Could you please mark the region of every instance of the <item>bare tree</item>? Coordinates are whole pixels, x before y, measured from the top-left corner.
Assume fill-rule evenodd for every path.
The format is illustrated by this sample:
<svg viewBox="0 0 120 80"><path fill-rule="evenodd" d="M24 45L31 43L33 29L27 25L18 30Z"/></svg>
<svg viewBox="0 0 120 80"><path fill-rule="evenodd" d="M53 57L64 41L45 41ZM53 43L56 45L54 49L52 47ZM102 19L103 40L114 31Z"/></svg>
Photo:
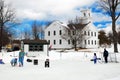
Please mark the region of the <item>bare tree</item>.
<svg viewBox="0 0 120 80"><path fill-rule="evenodd" d="M100 7L102 7L103 11L104 9L106 13L111 17L112 21L112 26L113 38L114 48L114 52L118 52L117 44L118 40L117 42L118 39L116 38L118 38L116 30L116 22L118 19L120 15L120 0L100 0L99 4L100 2Z"/></svg>
<svg viewBox="0 0 120 80"><path fill-rule="evenodd" d="M34 21L32 27L32 29L33 39L37 40L38 38L39 40L39 32L38 27L36 21Z"/></svg>
<svg viewBox="0 0 120 80"><path fill-rule="evenodd" d="M9 43L10 41L9 37L11 36L11 35L7 33L5 29L3 29L2 32L2 46L3 46ZM0 32L1 34L1 30ZM1 36L0 38L1 40Z"/></svg>
<svg viewBox="0 0 120 80"><path fill-rule="evenodd" d="M38 21L34 21L32 27L33 39L37 40L38 39L44 39L44 29L41 25L36 22Z"/></svg>
<svg viewBox="0 0 120 80"><path fill-rule="evenodd" d="M24 35L23 33L24 37L25 40L30 40L31 38L31 34L30 30L26 29L24 31Z"/></svg>
<svg viewBox="0 0 120 80"><path fill-rule="evenodd" d="M39 37L40 39L44 39L44 27L40 25L39 26L39 34L40 32Z"/></svg>
<svg viewBox="0 0 120 80"><path fill-rule="evenodd" d="M118 42L120 45L120 27L118 30Z"/></svg>
<svg viewBox="0 0 120 80"><path fill-rule="evenodd" d="M72 42L73 49L74 47L76 51L78 47L79 48L82 47L82 44L85 37L84 36L85 34L83 32L84 27L88 24L82 24L78 22L75 22L79 20L76 18L75 20L76 21L74 21L70 20L67 28L66 26L64 30L66 30L63 32L65 32L61 37L66 40L68 41L68 39L71 43Z"/></svg>
<svg viewBox="0 0 120 80"><path fill-rule="evenodd" d="M3 45L3 29L6 23L14 22L15 18L15 9L11 8L11 6L7 4L4 3L4 0L0 0L0 28L1 32L0 30L1 34L0 37L1 37L0 41L1 39L0 44L0 50Z"/></svg>

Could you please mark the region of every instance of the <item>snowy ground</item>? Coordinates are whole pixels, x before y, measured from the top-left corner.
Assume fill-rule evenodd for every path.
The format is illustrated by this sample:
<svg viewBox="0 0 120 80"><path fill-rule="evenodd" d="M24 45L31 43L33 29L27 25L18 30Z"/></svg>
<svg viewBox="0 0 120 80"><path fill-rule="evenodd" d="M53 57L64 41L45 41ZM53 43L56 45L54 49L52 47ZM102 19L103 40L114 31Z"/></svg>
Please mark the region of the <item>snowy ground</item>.
<svg viewBox="0 0 120 80"><path fill-rule="evenodd" d="M110 61L108 64L106 64L103 62L102 62L103 60L100 61L95 64L94 65L92 61L89 60L93 57L93 53L96 52L98 57L102 58L102 54L100 53L104 50L103 49L99 49L95 50L96 49L91 49L89 50L84 50L76 52L74 51L66 51L61 53L58 51L50 51L49 53L50 57L50 68L45 68L44 66L44 62L46 58L46 56L45 55L41 55L39 58L39 62L38 65L33 65L33 63L30 63L26 62L27 57L25 57L25 60L24 67L11 67L10 63L9 62L13 55L16 56L17 56L18 52L5 53L4 52L2 57L0 57L4 60L5 64L4 65L0 65L0 79L3 80L120 80L120 63L116 63L110 62L115 60L113 58L113 56L115 55L111 54L111 57L109 57L109 61ZM119 61L120 62L120 53L117 53L117 61ZM111 53L113 52L112 49L108 49L109 52Z"/></svg>

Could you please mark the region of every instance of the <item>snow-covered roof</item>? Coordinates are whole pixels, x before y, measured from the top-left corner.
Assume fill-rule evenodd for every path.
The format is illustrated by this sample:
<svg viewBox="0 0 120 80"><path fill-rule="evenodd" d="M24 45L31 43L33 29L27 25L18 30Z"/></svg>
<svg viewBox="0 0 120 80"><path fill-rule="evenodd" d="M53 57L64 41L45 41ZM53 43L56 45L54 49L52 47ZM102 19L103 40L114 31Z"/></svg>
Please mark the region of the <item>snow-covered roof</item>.
<svg viewBox="0 0 120 80"><path fill-rule="evenodd" d="M67 24L64 23L59 21L53 21L51 24L46 27L46 29L49 27L56 25L60 25L64 27L67 27Z"/></svg>
<svg viewBox="0 0 120 80"><path fill-rule="evenodd" d="M23 40L24 44L29 44L33 43L42 44L50 44L45 40Z"/></svg>

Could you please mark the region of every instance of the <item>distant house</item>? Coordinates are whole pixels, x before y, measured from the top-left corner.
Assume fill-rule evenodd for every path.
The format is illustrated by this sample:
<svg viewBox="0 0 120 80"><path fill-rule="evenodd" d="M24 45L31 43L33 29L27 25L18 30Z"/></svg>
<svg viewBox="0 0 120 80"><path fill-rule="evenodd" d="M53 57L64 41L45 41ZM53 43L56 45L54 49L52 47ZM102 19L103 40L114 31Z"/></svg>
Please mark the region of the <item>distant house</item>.
<svg viewBox="0 0 120 80"><path fill-rule="evenodd" d="M61 22L59 21L55 21L49 25L45 30L45 39L49 42L52 49L61 49L66 48L68 49L73 47L72 45L72 41L63 39L61 36L62 36L65 30L64 31L65 27L70 28L72 28L72 26L65 25ZM85 34L85 39L83 40L81 44L83 45L78 47L87 48L98 48L98 31L97 29L92 22L91 12L88 8L88 10L82 10L81 12L82 14L83 15L79 18L81 22L79 23L82 24L77 27L84 27L83 30L84 36Z"/></svg>
<svg viewBox="0 0 120 80"><path fill-rule="evenodd" d="M21 44L21 47L22 45L25 52L26 52L28 56L35 56L33 57L37 56L40 56L42 54L46 54L48 56L49 55L48 52L48 47L49 43L45 40L23 40Z"/></svg>

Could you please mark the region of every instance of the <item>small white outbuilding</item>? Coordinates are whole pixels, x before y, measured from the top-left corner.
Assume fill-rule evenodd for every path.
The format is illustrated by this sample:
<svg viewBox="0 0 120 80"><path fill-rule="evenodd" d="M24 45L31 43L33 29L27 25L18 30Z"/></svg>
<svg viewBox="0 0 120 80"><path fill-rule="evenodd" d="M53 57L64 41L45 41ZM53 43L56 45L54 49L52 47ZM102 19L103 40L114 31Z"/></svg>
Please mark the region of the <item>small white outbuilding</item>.
<svg viewBox="0 0 120 80"><path fill-rule="evenodd" d="M48 52L48 48L49 44L46 40L23 40L21 45L23 45L24 52L28 53L27 54L27 56L34 57L36 57L37 55L37 57L41 55L42 54L46 54L44 55L49 56Z"/></svg>

